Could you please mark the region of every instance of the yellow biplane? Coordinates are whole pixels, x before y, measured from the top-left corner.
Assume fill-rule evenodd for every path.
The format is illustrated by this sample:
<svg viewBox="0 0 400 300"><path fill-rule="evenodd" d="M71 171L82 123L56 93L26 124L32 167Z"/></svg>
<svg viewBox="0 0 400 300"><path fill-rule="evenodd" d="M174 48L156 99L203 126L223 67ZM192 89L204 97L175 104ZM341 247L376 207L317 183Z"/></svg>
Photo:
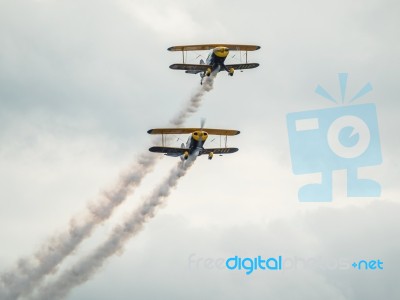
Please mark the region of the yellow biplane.
<svg viewBox="0 0 400 300"><path fill-rule="evenodd" d="M169 68L176 70L184 70L188 73L192 74L196 74L200 73L202 85L204 76L209 76L214 70L221 71L227 71L229 76L233 76L235 70L239 70L252 69L258 67L259 63L248 63L248 51L254 51L260 49L260 46L252 45L219 44L208 44L204 45L196 45L174 46L167 49L170 51L181 51L183 60L182 64L172 64ZM205 62L202 58L199 64L189 64L185 63L185 55L187 51L201 51L203 50L211 50ZM236 51L245 52L245 63L231 64L226 65L225 61L230 51Z"/></svg>
<svg viewBox="0 0 400 300"><path fill-rule="evenodd" d="M176 157L180 156L182 160L188 159L189 155L195 154L196 155L208 155L208 159L212 159L214 154L220 154L220 155L233 153L238 151L240 149L227 147L227 137L230 136L237 135L241 132L236 130L216 129L207 129L202 127L200 128L161 128L148 130L149 135L150 134L162 135L162 146L156 146L149 148L149 152L162 153L168 156ZM190 134L186 144L182 143L180 148L176 147L165 147L165 139L164 135L168 135L170 134ZM225 147L215 148L204 148L203 146L209 135L225 136Z"/></svg>

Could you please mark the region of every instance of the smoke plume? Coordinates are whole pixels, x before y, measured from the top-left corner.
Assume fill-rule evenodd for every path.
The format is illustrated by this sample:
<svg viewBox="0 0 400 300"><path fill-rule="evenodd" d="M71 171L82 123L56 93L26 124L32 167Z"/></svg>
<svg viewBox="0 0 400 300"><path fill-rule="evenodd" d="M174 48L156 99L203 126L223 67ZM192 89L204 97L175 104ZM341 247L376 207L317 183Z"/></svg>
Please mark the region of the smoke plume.
<svg viewBox="0 0 400 300"><path fill-rule="evenodd" d="M174 126L181 126L186 119L192 114L197 111L199 107L201 104L203 97L205 93L210 91L214 88L213 87L214 80L219 70L219 67L213 71L210 76L211 77L206 77L201 88L197 90L197 91L191 98L177 116L169 122Z"/></svg>
<svg viewBox="0 0 400 300"><path fill-rule="evenodd" d="M140 184L145 175L151 171L160 156L146 151L139 155L135 162L130 167L127 172L122 175L116 185L110 190L103 193L95 203L89 203L85 212L79 214L71 219L67 228L64 232L57 234L46 241L38 251L31 257L20 259L15 267L11 270L0 275L0 299L9 300L14 300L31 293L33 289L39 285L46 275L53 273L58 265L77 248L82 241L90 236L95 228L110 217L115 209L130 195L134 192L135 188ZM186 121L189 116L197 111L202 102L204 94L213 89L213 84L217 71L211 74L191 97L182 110L177 116L170 121L170 126L180 126Z"/></svg>
<svg viewBox="0 0 400 300"><path fill-rule="evenodd" d="M157 209L165 202L171 191L178 183L179 179L183 177L194 162L197 155L189 156L188 160L181 162L171 170L167 178L158 186L153 191L145 200L139 208L133 211L123 223L114 228L106 241L97 248L88 256L82 258L73 266L58 276L55 281L39 289L38 292L33 299L38 300L46 300L61 299L65 298L74 287L83 284L93 276L101 267L107 259L113 255L122 251L125 243L142 229L147 221L155 216Z"/></svg>

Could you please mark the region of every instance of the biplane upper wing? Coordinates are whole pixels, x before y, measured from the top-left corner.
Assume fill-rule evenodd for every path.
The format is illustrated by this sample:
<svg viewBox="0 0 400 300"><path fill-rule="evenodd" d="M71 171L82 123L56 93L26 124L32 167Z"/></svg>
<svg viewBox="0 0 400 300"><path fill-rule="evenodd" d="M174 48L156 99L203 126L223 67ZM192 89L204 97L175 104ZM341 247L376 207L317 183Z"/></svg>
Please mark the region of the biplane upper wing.
<svg viewBox="0 0 400 300"><path fill-rule="evenodd" d="M237 152L240 149L236 148L210 148L206 149L203 149L201 152L201 154L210 154L208 153L213 152L215 154L228 154Z"/></svg>
<svg viewBox="0 0 400 300"><path fill-rule="evenodd" d="M206 71L209 68L211 68L211 66L206 64L174 64L170 65L170 68L176 70L185 70L188 72L194 73L195 72L197 73Z"/></svg>
<svg viewBox="0 0 400 300"><path fill-rule="evenodd" d="M148 149L150 150L148 151L158 153L163 153L170 156L178 156L182 155L186 152L189 152L190 150L191 149L184 148L166 147L159 146L155 146Z"/></svg>
<svg viewBox="0 0 400 300"><path fill-rule="evenodd" d="M259 49L262 47L255 45L247 45L227 44L206 44L202 45L193 45L173 46L167 49L170 51L193 51L206 50L210 50L217 47L225 47L229 48L230 51L254 51Z"/></svg>
<svg viewBox="0 0 400 300"><path fill-rule="evenodd" d="M211 135L220 135L231 136L236 135L240 133L241 132L237 130L223 129L219 129L197 128L158 128L156 129L152 129L148 130L149 135L150 134L190 134L196 131L204 131Z"/></svg>
<svg viewBox="0 0 400 300"><path fill-rule="evenodd" d="M204 131L211 135L219 135L230 136L237 135L241 132L237 130L221 129L209 129L205 128L203 129L198 129Z"/></svg>
<svg viewBox="0 0 400 300"><path fill-rule="evenodd" d="M228 69L232 68L236 70L241 70L257 68L260 65L257 63L245 63L241 64L234 64L226 65L227 69L230 70Z"/></svg>

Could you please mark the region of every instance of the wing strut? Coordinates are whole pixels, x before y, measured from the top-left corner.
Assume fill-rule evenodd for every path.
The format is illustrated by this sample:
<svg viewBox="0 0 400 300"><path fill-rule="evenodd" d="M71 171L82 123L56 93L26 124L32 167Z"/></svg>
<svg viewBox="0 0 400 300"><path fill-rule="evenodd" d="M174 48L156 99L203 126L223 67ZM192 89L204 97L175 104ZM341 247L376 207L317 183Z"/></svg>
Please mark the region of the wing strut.
<svg viewBox="0 0 400 300"><path fill-rule="evenodd" d="M227 149L227 135L225 135L225 149ZM220 137L220 148L222 148L222 135L218 136ZM222 154L219 154L219 156L222 156Z"/></svg>

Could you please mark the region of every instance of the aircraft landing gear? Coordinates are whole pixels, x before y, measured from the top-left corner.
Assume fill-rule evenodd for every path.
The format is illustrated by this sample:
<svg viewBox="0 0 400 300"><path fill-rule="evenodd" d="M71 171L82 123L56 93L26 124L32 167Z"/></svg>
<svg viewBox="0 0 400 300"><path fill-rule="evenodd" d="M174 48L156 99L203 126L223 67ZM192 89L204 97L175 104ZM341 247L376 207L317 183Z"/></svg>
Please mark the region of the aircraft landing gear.
<svg viewBox="0 0 400 300"><path fill-rule="evenodd" d="M183 155L183 159L186 160L187 160L189 156L189 152L187 151L185 151Z"/></svg>
<svg viewBox="0 0 400 300"><path fill-rule="evenodd" d="M233 76L234 72L234 68L230 68L228 71L228 75L231 76Z"/></svg>

